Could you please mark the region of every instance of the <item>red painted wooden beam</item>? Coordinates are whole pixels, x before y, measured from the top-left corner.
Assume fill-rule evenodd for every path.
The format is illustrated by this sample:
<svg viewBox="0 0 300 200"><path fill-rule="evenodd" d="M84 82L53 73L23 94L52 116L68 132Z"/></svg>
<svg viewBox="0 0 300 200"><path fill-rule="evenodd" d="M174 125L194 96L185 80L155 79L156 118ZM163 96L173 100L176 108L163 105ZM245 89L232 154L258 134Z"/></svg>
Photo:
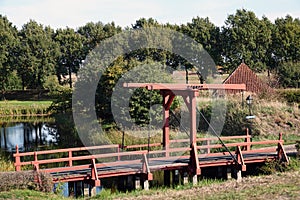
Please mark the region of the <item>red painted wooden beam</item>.
<svg viewBox="0 0 300 200"><path fill-rule="evenodd" d="M163 83L125 83L124 82L123 87L130 88L146 88L149 90L175 90L173 91L180 90L238 90L245 91L246 89L246 85L244 84L183 84Z"/></svg>

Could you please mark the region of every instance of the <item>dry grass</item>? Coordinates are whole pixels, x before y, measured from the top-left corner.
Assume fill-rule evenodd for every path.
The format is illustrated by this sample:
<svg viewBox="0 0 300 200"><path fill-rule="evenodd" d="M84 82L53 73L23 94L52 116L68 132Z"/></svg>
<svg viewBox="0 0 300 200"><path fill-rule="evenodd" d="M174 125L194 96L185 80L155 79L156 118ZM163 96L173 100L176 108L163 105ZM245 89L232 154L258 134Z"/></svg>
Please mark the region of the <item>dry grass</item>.
<svg viewBox="0 0 300 200"><path fill-rule="evenodd" d="M156 199L191 199L189 200L198 199L256 199L298 199L300 196L300 180L299 182L300 175L300 171L292 171L294 172L289 172L266 176L252 177L243 178L242 182L237 182L234 180L227 181L223 183L216 183L206 186L198 186L183 190L169 189L149 192L148 194L141 194L133 196L123 196L115 199L141 199L145 200L147 199L151 200Z"/></svg>

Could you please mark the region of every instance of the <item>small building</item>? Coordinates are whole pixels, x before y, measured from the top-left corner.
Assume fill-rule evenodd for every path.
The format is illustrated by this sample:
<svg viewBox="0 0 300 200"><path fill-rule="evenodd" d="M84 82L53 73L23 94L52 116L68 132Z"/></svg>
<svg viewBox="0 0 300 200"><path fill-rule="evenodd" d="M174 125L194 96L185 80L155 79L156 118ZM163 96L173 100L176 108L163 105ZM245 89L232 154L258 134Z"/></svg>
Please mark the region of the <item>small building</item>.
<svg viewBox="0 0 300 200"><path fill-rule="evenodd" d="M246 84L246 91L259 94L260 93L268 93L273 91L273 89L266 83L261 80L245 63L241 63L223 82L225 84ZM235 93L236 91L232 90L234 91L227 91L230 93Z"/></svg>

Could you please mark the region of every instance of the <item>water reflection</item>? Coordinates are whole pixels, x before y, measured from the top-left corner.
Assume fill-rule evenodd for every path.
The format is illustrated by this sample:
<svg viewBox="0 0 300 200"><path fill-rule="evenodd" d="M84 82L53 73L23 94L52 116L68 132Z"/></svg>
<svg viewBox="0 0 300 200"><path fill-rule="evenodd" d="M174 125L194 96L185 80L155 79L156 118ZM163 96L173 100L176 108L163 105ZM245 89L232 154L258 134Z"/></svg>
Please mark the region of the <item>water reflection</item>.
<svg viewBox="0 0 300 200"><path fill-rule="evenodd" d="M2 123L2 126L0 128L0 143L1 149L11 152L15 150L16 145L18 145L21 152L22 151L37 150L37 149L50 144L57 144L59 137L55 124L52 124L43 122L35 123L23 122L21 123Z"/></svg>

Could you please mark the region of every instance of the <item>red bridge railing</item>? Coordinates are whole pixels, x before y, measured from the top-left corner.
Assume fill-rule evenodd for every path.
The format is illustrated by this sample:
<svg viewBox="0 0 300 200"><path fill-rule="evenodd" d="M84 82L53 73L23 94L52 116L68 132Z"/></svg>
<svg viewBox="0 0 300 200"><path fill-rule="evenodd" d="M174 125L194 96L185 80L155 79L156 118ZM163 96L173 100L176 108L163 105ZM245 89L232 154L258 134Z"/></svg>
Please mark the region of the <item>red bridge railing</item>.
<svg viewBox="0 0 300 200"><path fill-rule="evenodd" d="M197 171L201 165L201 163L197 158L230 155L229 151L220 152L220 149L224 147L222 144L218 144L218 137L211 137L209 138L196 138L197 143L196 146L190 146L189 139L182 139L170 140L170 148L164 149L161 143L146 144L130 145L124 146L116 144L108 145L84 147L61 149L19 153L18 146L14 155L15 159L15 165L16 171L21 171L23 166L33 166L34 170L38 170L42 169L47 172L62 172L72 170L79 170L90 169L93 176L98 176L96 168L107 166L115 166L127 164L135 164L142 163L142 166L139 172L142 173L150 174L148 161L160 159L172 158L177 156L181 158L189 158L193 160ZM251 135L249 135L247 130L247 135L219 137L236 157L239 165L243 166L245 165L243 155L249 153L256 153L277 152L277 158L286 160L288 163L288 159L283 148L283 143L282 134L279 134L279 140L251 141ZM266 144L275 145L275 146L267 148L253 148L259 145L268 145ZM157 150L148 149L148 147L157 147ZM172 145L176 146L177 143L182 145L179 147L172 147ZM54 166L49 166L49 164L59 164Z"/></svg>

